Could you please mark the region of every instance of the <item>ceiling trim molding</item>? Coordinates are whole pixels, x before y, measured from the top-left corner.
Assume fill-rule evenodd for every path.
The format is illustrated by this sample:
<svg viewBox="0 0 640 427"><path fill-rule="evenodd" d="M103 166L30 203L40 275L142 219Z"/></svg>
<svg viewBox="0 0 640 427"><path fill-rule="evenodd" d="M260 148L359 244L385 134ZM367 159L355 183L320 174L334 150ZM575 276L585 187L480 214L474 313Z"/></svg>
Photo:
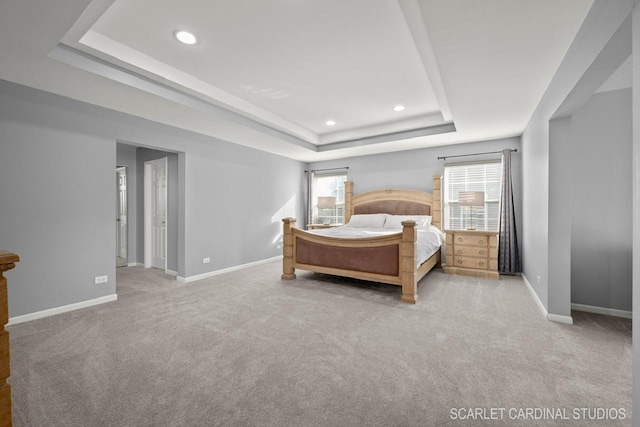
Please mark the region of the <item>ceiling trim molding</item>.
<svg viewBox="0 0 640 427"><path fill-rule="evenodd" d="M317 152L323 152L341 149L358 147L389 142L393 141L404 140L421 137L447 133L456 132L456 128L454 123L445 124L398 132L383 134L370 137L332 143L319 146Z"/></svg>
<svg viewBox="0 0 640 427"><path fill-rule="evenodd" d="M320 137L320 141L319 145L325 145L335 143L368 138L374 136L398 133L426 128L450 123L452 121L445 121L440 111L434 113L415 116L393 121L386 122L361 128L349 129L323 134Z"/></svg>
<svg viewBox="0 0 640 427"><path fill-rule="evenodd" d="M93 30L89 29L78 42L70 45L73 48L101 59L154 81L162 83L179 91L190 94L205 101L254 120L316 145L319 139L317 134L276 114L217 87L179 69L120 43Z"/></svg>
<svg viewBox="0 0 640 427"><path fill-rule="evenodd" d="M318 151L316 145L242 115L155 81L139 74L107 62L101 59L69 46L60 44L48 55L53 59L84 70L152 94L191 108L207 113L212 114L235 123L272 136L287 142L315 152Z"/></svg>
<svg viewBox="0 0 640 427"><path fill-rule="evenodd" d="M449 122L453 120L448 100L438 65L435 57L430 39L423 16L421 7L416 0L399 0L399 4L412 37L417 51L423 65L426 74L432 85L444 121Z"/></svg>
<svg viewBox="0 0 640 427"><path fill-rule="evenodd" d="M48 56L53 59L92 73L180 104L219 117L313 152L326 152L348 148L359 147L393 141L404 140L425 136L447 133L456 131L455 125L451 123L439 124L428 126L352 139L333 142L322 145L316 145L290 134L266 125L243 115L204 100L104 60L77 49L60 43ZM435 114L429 120L436 122L443 117L439 114Z"/></svg>

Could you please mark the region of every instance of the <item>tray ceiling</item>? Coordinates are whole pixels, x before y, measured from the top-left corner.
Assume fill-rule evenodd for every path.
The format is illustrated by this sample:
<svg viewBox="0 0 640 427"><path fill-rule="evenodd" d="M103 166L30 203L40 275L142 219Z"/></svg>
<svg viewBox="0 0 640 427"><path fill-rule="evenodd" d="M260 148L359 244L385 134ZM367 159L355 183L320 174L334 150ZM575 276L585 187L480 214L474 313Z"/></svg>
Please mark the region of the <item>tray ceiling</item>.
<svg viewBox="0 0 640 427"><path fill-rule="evenodd" d="M16 65L0 64L0 78L24 84L102 106L300 160L308 161L520 135L593 2L584 0L486 0L481 2L466 0L195 0L180 2L164 0L60 1L54 14L17 0L0 4L3 39L0 53L23 57L23 66L37 66L21 73ZM23 51L10 46L5 36L21 23L41 36L21 42ZM177 30L187 30L198 36L196 45L183 45L173 36Z"/></svg>

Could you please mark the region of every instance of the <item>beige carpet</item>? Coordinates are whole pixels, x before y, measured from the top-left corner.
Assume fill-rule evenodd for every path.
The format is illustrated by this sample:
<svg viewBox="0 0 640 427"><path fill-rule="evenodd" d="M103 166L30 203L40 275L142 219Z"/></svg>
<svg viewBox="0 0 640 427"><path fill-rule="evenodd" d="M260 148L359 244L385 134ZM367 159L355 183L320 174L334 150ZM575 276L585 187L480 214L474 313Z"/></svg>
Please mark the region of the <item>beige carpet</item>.
<svg viewBox="0 0 640 427"><path fill-rule="evenodd" d="M428 274L419 285L419 304L409 305L399 302L400 288L301 272L294 282L280 281L280 263L275 262L183 285L157 271L131 267L117 269L119 301L10 327L14 423L18 426L467 426L479 425L574 426L631 425L631 321L574 312L574 326L545 321L519 277L506 277L499 281L444 275L439 269ZM578 408L623 408L627 416L621 421L549 420L512 420L508 411L529 408L562 409L570 418ZM463 408L505 409L502 419L487 421L450 419Z"/></svg>

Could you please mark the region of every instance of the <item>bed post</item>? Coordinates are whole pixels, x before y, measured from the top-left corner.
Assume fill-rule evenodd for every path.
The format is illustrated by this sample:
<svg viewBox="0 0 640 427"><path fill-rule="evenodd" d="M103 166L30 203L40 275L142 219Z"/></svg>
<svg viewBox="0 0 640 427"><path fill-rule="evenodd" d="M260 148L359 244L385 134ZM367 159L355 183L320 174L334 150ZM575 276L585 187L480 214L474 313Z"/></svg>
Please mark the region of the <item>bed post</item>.
<svg viewBox="0 0 640 427"><path fill-rule="evenodd" d="M401 301L415 304L417 300L416 261L416 245L417 237L416 222L412 220L402 221L403 228L402 237L402 242L400 246L400 269L402 288L402 294Z"/></svg>
<svg viewBox="0 0 640 427"><path fill-rule="evenodd" d="M433 197L432 213L431 211L432 221L433 225L434 225L442 230L442 197L441 193L442 175L433 175L433 189L432 193Z"/></svg>
<svg viewBox="0 0 640 427"><path fill-rule="evenodd" d="M345 224L349 223L352 213L352 206L353 186L353 181L345 181Z"/></svg>
<svg viewBox="0 0 640 427"><path fill-rule="evenodd" d="M283 223L283 233L284 231L283 240L283 273L281 277L282 280L292 280L296 278L295 271L293 267L293 237L292 228L296 221L296 219L291 217L282 219Z"/></svg>
<svg viewBox="0 0 640 427"><path fill-rule="evenodd" d="M443 230L442 223L442 175L433 175L433 188L432 193L433 197L433 201L431 213L432 219L432 223L441 230ZM437 268L442 268L442 252L436 265Z"/></svg>

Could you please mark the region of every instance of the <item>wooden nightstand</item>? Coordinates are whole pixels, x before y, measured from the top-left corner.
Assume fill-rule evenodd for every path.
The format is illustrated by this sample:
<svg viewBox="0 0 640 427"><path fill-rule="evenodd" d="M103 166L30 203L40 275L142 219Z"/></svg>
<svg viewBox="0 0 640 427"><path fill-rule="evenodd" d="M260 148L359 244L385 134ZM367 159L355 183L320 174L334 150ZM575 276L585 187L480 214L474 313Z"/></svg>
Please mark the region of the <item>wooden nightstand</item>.
<svg viewBox="0 0 640 427"><path fill-rule="evenodd" d="M469 230L445 230L446 236L446 263L444 267L445 273L499 279L498 266L498 232Z"/></svg>
<svg viewBox="0 0 640 427"><path fill-rule="evenodd" d="M307 224L307 229L309 230L322 229L335 227L342 226L342 224Z"/></svg>

